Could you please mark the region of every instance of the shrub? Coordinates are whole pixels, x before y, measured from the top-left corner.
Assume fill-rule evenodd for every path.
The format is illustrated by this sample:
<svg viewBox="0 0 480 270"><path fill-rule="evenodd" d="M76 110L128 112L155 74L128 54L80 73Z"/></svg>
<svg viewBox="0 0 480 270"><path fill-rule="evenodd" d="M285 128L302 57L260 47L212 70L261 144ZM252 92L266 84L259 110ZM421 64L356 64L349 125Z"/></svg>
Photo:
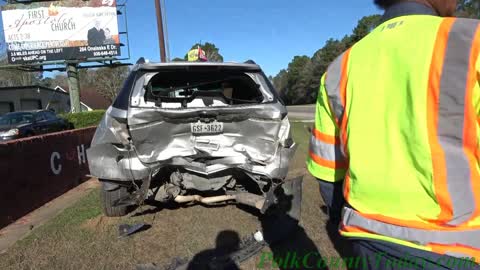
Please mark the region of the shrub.
<svg viewBox="0 0 480 270"><path fill-rule="evenodd" d="M65 119L69 122L73 124L73 128L77 129L82 128L96 126L98 125L102 118L105 113L105 110L95 110L93 111L89 111L85 112L75 113L60 114L59 116Z"/></svg>

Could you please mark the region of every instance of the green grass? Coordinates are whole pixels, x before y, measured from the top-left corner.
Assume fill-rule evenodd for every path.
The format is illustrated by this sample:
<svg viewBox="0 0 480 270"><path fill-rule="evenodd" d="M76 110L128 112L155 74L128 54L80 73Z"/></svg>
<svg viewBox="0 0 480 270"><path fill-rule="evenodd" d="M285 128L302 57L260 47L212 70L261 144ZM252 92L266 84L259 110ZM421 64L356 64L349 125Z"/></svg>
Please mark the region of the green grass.
<svg viewBox="0 0 480 270"><path fill-rule="evenodd" d="M296 122L295 123L291 123L292 131L292 135L294 139L299 146L298 152L299 151L306 153L307 150L309 145L308 146L309 140L309 136L307 128L312 126L314 124L310 123L306 123Z"/></svg>
<svg viewBox="0 0 480 270"><path fill-rule="evenodd" d="M25 245L33 239L38 238L42 238L52 233L67 232L81 224L87 220L100 216L103 213L100 206L99 189L91 192L73 206L65 210L55 218L46 223L45 225L35 230L34 233L18 243L20 245ZM307 129L309 124L303 123L292 123L292 134L298 146L297 153L299 164L304 162L302 157L307 153L309 137Z"/></svg>
<svg viewBox="0 0 480 270"><path fill-rule="evenodd" d="M74 232L78 233L78 226L89 219L94 218L102 214L102 211L99 202L99 190L97 189L92 191L73 206L66 209L56 217L37 229L31 234L17 243L19 247L27 246L36 241L47 238L53 234L61 234Z"/></svg>
<svg viewBox="0 0 480 270"><path fill-rule="evenodd" d="M24 240L19 242L21 244L26 244L22 242L28 241L31 238L41 238L44 236L54 232L58 232L63 230L68 231L89 219L94 218L102 214L102 211L99 202L99 190L91 192L72 207L68 208L55 218L36 230L36 231ZM307 128L309 124L303 123L292 123L292 134L295 140L298 145L297 154L301 156L305 155L307 151L309 138Z"/></svg>
<svg viewBox="0 0 480 270"><path fill-rule="evenodd" d="M26 237L18 242L4 254L0 256L0 269L72 269L72 265L69 266L69 258L73 258L75 253L81 253L78 249L95 241L98 237L95 231L89 230L84 226L80 226L88 220L102 215L99 203L99 190L97 189L89 193L72 207L68 208L42 226L36 228ZM68 254L63 257L62 254Z"/></svg>
<svg viewBox="0 0 480 270"><path fill-rule="evenodd" d="M76 113L60 114L59 116L65 119L71 123L72 123L75 129L83 128L88 127L97 126L101 120L106 111L102 110L93 110L95 111L91 111Z"/></svg>
<svg viewBox="0 0 480 270"><path fill-rule="evenodd" d="M68 208L44 225L34 229L29 236L18 242L4 254L0 255L0 269L5 270L12 269L83 269L87 270L102 269L134 269L135 264L153 262L160 265L170 262L173 257L190 257L206 248L211 248L215 243L215 235L222 230L233 229L241 235L254 231L257 226L257 219L247 214L234 206L218 208L208 208L200 206L172 210L164 209L156 213L136 217L108 218L103 216L101 209L99 195L100 191L96 188L74 205ZM292 132L298 147L296 155L291 164L291 169L301 169L305 167L305 161L309 138L307 128L310 123L292 123ZM315 233L317 238L325 236L317 232L320 212L318 208L319 202L318 194L308 195L317 190L312 180L311 187L305 188L305 203L309 204L303 214L312 225L311 231ZM152 225L152 229L124 239L118 239L118 225L123 223L132 224L138 222L145 222Z"/></svg>

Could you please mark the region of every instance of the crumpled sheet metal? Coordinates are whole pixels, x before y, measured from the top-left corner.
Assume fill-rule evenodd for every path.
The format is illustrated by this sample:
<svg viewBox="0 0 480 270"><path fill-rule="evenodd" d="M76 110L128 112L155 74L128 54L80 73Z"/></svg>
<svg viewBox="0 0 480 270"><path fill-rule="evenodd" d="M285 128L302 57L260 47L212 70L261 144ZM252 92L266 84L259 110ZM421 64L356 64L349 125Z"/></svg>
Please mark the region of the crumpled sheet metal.
<svg viewBox="0 0 480 270"><path fill-rule="evenodd" d="M131 107L128 111L128 124L134 126L149 125L153 122L163 122L161 121L176 123L187 123L198 117L198 112L217 113L220 120L227 121L240 121L250 119L281 120L283 115L287 114L287 109L279 103L270 103L266 104L244 105L234 107L223 107L201 108L187 108L179 110L170 109ZM112 112L119 116L126 113L126 111L116 109L112 109Z"/></svg>
<svg viewBox="0 0 480 270"><path fill-rule="evenodd" d="M208 165L204 163L192 162L186 158L178 157L165 161L154 164L149 167L145 166L135 155L134 151L131 151L132 158L125 158L117 162L118 155L128 156L125 151L121 151L116 147L109 144L98 145L91 148L89 154L90 173L100 179L104 179L122 181L131 181L133 176L135 180L146 179L152 171L158 171L161 167L170 166L180 166L189 171L205 175L213 174L225 170L232 168L238 168L254 174L263 176L270 179L283 179L287 176L289 163L295 152L297 145L295 145L290 148L281 148L273 162L266 165L253 165L244 157L225 159L219 163Z"/></svg>
<svg viewBox="0 0 480 270"><path fill-rule="evenodd" d="M126 145L128 134L125 130L124 119L116 119L127 114L120 113L118 109L109 109L96 131L91 147L87 152L91 174L97 178L121 181L142 180L161 168L168 165L181 166L188 170L206 175L232 168L237 168L272 179L284 179L288 171L288 165L296 150L295 144L287 148L282 145L284 138L279 138L280 131L288 125L288 119L281 120L281 116L286 112L284 107L277 104L263 104L249 109L244 107L240 108L216 109L220 116L233 117L252 117L239 122L224 122L224 133L219 135L197 136L191 136L190 119L184 118L191 114L192 110L185 110L175 112L158 110L147 110L135 108L129 108L128 119L133 145ZM194 163L193 158L209 157L220 158L211 163Z"/></svg>
<svg viewBox="0 0 480 270"><path fill-rule="evenodd" d="M269 118L262 119L260 115L251 115L252 118L244 119L240 121L219 120L220 116L225 116L223 110L215 111L220 115L216 119L224 124L224 134L204 136L191 136L191 121L195 122L195 117L191 117L187 122L184 118L166 121L162 118L163 112L148 110L147 112L130 109L129 114L129 122L130 132L140 160L145 163L152 163L169 159L180 156L184 157L197 155L203 153L211 157L225 157L246 156L253 161L266 163L274 156L279 144L278 134L282 125L282 120ZM233 116L244 117L251 111L246 109L237 111ZM135 124L137 117L147 122L144 124ZM179 115L186 117L190 113L182 111ZM279 118L281 113L277 111Z"/></svg>
<svg viewBox="0 0 480 270"><path fill-rule="evenodd" d="M105 179L117 181L129 181L133 179L137 180L146 179L151 172L150 167L145 166L136 156L135 152L130 150L123 149L108 143L106 144L93 145L87 152L89 163L90 174L100 179Z"/></svg>

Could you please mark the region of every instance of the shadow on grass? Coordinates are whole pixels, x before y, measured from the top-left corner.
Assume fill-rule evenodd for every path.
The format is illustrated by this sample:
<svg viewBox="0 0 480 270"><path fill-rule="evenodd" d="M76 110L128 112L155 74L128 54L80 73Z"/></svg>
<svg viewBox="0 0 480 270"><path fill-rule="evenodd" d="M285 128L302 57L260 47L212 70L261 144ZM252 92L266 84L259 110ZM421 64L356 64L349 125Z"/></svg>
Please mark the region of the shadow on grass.
<svg viewBox="0 0 480 270"><path fill-rule="evenodd" d="M286 193L282 188L275 191L275 197L278 198L278 203L269 208L263 216L259 217L264 235L265 242L267 243L272 253L262 253L260 257L260 261L257 267L262 268L268 266L280 269L327 269L322 256L314 243L307 234L303 227L299 225L301 198L294 198L294 196ZM296 199L300 201L293 202Z"/></svg>
<svg viewBox="0 0 480 270"><path fill-rule="evenodd" d="M238 247L235 243L228 248L224 246L219 248L222 238L229 238L226 236L234 236L235 232L224 234L220 233L217 237L217 247L213 250L205 250L196 255L189 265L188 269L239 269L238 266L242 262L255 255L261 250L263 246L268 246L272 252L264 252L259 255L260 260L257 266L260 269L268 268L281 269L328 269L325 261L314 243L307 234L305 230L299 224L301 201L301 181L299 182L300 190L295 191L297 185L293 184L289 191L282 188L275 189L273 198L278 202L269 207L264 214L244 206L239 207L259 218L263 240L260 242L252 237L251 242L247 245L241 245L241 250L235 251ZM212 266L212 262L218 261L217 258L223 258L219 264ZM202 265L198 262L200 257L206 263ZM208 264L211 268L201 268ZM256 249L256 253L251 251Z"/></svg>
<svg viewBox="0 0 480 270"><path fill-rule="evenodd" d="M186 268L188 270L204 270L215 269L236 270L240 269L235 262L236 261L228 255L239 250L240 248L240 237L238 233L234 231L227 230L219 232L216 238L216 245L214 249L206 250L202 251L195 255Z"/></svg>
<svg viewBox="0 0 480 270"><path fill-rule="evenodd" d="M353 252L350 241L341 236L339 232L340 216L337 212L331 216L330 216L325 226L326 231L331 242L332 242L333 246L342 258L349 258L353 257ZM342 207L344 202L343 198L343 194L342 190L334 190L332 199L334 202L334 208L338 209ZM320 207L322 211L325 215L329 216L328 209L327 205L321 205ZM335 186L334 189L341 188L340 186Z"/></svg>
<svg viewBox="0 0 480 270"><path fill-rule="evenodd" d="M210 209L217 208L223 208L230 205L234 205L237 203L231 202L227 202L210 205L195 203L196 202L180 204L182 203L170 202L164 203L151 200L145 201L144 206L150 207L144 211L142 208L137 208L135 212L130 217L138 217L148 215L155 214L164 210L172 210L185 209L193 207L197 207L199 206Z"/></svg>

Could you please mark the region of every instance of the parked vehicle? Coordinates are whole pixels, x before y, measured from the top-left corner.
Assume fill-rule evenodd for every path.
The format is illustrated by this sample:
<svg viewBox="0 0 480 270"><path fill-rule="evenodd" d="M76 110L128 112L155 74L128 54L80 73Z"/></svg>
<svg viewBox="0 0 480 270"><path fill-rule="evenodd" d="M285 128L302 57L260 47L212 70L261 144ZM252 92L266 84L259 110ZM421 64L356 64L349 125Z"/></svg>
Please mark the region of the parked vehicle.
<svg viewBox="0 0 480 270"><path fill-rule="evenodd" d="M286 179L290 160L297 147L291 136L287 110L274 88L259 66L252 62L242 63L209 63L176 62L172 63L140 63L134 67L114 103L107 111L97 129L87 155L91 174L102 182L102 202L106 216L121 216L127 214L133 206L143 203L146 198L162 202L174 201L180 203L195 201L207 204L230 201L255 207L264 212L272 200L267 199Z"/></svg>
<svg viewBox="0 0 480 270"><path fill-rule="evenodd" d="M40 111L35 111L13 112L5 114L0 117L0 141L6 141L21 138L44 134L66 130L70 128L70 124L64 119L57 116L53 111L45 110L38 110Z"/></svg>

